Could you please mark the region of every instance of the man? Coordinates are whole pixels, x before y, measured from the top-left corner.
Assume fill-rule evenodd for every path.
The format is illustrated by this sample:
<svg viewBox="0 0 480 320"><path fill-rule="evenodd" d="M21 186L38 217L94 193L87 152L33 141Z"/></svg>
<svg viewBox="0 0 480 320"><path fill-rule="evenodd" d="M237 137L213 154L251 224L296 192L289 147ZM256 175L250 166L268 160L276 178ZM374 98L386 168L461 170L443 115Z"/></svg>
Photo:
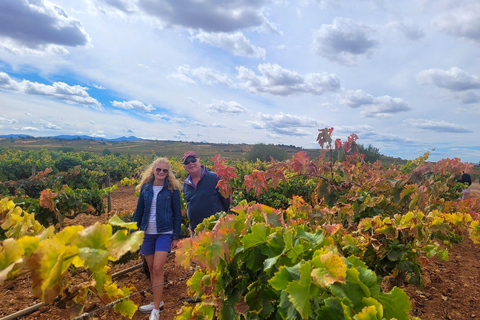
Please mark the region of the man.
<svg viewBox="0 0 480 320"><path fill-rule="evenodd" d="M183 183L184 196L187 204L187 216L189 220L189 228L194 235L195 229L203 220L220 211L228 211L231 199L225 198L221 195L217 186L219 179L216 173L208 171L206 167L200 164L200 160L194 152L190 151L184 153L182 160L183 167L189 173Z"/></svg>

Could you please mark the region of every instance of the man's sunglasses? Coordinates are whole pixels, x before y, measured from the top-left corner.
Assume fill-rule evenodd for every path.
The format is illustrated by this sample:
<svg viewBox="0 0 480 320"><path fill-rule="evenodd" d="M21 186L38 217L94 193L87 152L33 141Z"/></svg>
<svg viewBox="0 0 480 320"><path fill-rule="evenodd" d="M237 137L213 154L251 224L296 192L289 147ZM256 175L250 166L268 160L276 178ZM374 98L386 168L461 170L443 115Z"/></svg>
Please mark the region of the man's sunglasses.
<svg viewBox="0 0 480 320"><path fill-rule="evenodd" d="M156 168L155 171L158 173L160 173L162 170L164 173L168 173L169 169Z"/></svg>
<svg viewBox="0 0 480 320"><path fill-rule="evenodd" d="M191 163L191 162L193 163L197 162L197 158L191 158L193 159L188 160L190 159L186 159L183 163L185 165L187 165Z"/></svg>

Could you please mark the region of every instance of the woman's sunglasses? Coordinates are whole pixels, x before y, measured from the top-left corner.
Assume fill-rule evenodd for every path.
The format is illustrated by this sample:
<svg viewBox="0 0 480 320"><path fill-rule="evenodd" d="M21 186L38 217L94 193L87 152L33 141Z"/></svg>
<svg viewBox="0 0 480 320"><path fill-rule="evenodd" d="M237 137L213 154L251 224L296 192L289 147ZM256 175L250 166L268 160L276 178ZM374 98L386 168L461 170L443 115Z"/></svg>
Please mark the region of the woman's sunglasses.
<svg viewBox="0 0 480 320"><path fill-rule="evenodd" d="M168 173L169 169L156 168L155 171L158 173L160 173L162 170L164 173Z"/></svg>
<svg viewBox="0 0 480 320"><path fill-rule="evenodd" d="M183 163L185 165L187 165L191 163L191 162L193 163L197 162L197 158L191 158L193 159L188 160L190 159L186 159Z"/></svg>

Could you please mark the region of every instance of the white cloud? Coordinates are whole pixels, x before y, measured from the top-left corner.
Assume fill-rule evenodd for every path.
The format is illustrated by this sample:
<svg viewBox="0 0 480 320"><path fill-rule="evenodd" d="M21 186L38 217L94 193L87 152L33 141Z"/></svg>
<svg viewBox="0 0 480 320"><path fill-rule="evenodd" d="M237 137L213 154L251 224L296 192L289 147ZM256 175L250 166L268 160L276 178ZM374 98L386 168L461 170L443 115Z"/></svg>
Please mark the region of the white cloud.
<svg viewBox="0 0 480 320"><path fill-rule="evenodd" d="M441 88L444 88L453 91L463 91L473 89L480 89L480 79L478 76L472 75L461 69L456 67L453 67L448 70L434 69L434 68L421 71L416 75L417 81L421 84L433 84Z"/></svg>
<svg viewBox="0 0 480 320"><path fill-rule="evenodd" d="M403 121L406 126L417 128L436 132L440 132L444 133L446 132L453 133L472 133L472 131L461 126L456 124L447 122L442 120L416 119L407 119Z"/></svg>
<svg viewBox="0 0 480 320"><path fill-rule="evenodd" d="M336 18L331 25L323 24L314 34L313 45L316 53L321 56L333 62L349 65L356 64L359 60L372 55L374 50L378 43L373 37L373 28L367 26L363 24L354 23L351 19L345 18Z"/></svg>
<svg viewBox="0 0 480 320"><path fill-rule="evenodd" d="M18 120L14 119L10 119L6 117L0 117L0 123L9 124L13 124L18 123Z"/></svg>
<svg viewBox="0 0 480 320"><path fill-rule="evenodd" d="M457 7L449 9L435 18L432 22L438 29L448 34L469 39L480 44L480 4L477 0L457 1Z"/></svg>
<svg viewBox="0 0 480 320"><path fill-rule="evenodd" d="M405 37L409 39L414 41L419 40L425 37L425 33L420 27L415 25L410 21L402 20L404 21L395 21L388 24L387 27L389 27L400 32L405 35Z"/></svg>
<svg viewBox="0 0 480 320"><path fill-rule="evenodd" d="M374 103L370 105L360 112L362 115L369 118L376 118L383 119L392 117L394 114L411 110L408 104L400 98L394 98L386 95L381 97L374 97Z"/></svg>
<svg viewBox="0 0 480 320"><path fill-rule="evenodd" d="M247 89L251 92L257 94L268 93L268 94L284 96L300 94L305 94L320 95L326 92L333 92L340 88L340 80L333 74L329 74L325 72L321 73L310 73L304 76L294 71L283 68L276 64L265 63L258 66L261 75L257 75L254 71L242 66L238 68L238 78L240 82L239 86Z"/></svg>
<svg viewBox="0 0 480 320"><path fill-rule="evenodd" d="M46 130L61 130L62 128L57 125L47 121L43 120L41 120L40 123L41 123L41 127Z"/></svg>
<svg viewBox="0 0 480 320"><path fill-rule="evenodd" d="M122 109L128 110L132 109L142 111L149 112L155 110L155 108L150 104L147 105L137 100L132 100L128 101L111 101L111 104L115 107Z"/></svg>
<svg viewBox="0 0 480 320"><path fill-rule="evenodd" d="M234 55L260 59L264 60L266 53L265 49L252 45L248 39L240 32L236 32L232 34L222 32L214 33L201 32L193 36L193 38L200 40L200 41L229 51L233 53Z"/></svg>
<svg viewBox="0 0 480 320"><path fill-rule="evenodd" d="M388 96L375 97L360 90L342 90L337 95L337 100L339 104L347 106L351 108L358 108L363 107L361 114L366 117L375 118L386 118L390 117L394 114L411 110L408 104L400 98L395 98Z"/></svg>
<svg viewBox="0 0 480 320"><path fill-rule="evenodd" d="M43 49L52 45L74 47L87 45L90 41L89 37L79 20L69 16L63 8L46 0L2 0L0 3L0 37L4 37L21 45L33 49Z"/></svg>
<svg viewBox="0 0 480 320"><path fill-rule="evenodd" d="M128 0L97 0L96 4L102 11L106 12L111 11L111 8L114 8L124 13L131 14L138 10L135 4Z"/></svg>
<svg viewBox="0 0 480 320"><path fill-rule="evenodd" d="M138 6L144 13L158 18L160 22L170 25L210 32L231 32L247 28L259 27L269 22L263 14L263 6L271 1L261 0L252 1L250 0L238 0L234 1L214 0L195 1L189 0L178 0L174 1L164 0L138 0Z"/></svg>
<svg viewBox="0 0 480 320"><path fill-rule="evenodd" d="M32 95L41 95L58 99L71 103L84 105L99 109L103 108L99 101L89 96L87 92L87 88L77 85L71 86L62 82L55 82L51 85L46 85L41 83L24 80L20 82L13 80L5 72L0 72L0 88Z"/></svg>
<svg viewBox="0 0 480 320"><path fill-rule="evenodd" d="M220 114L237 115L242 113L246 113L247 111L242 105L234 101L215 100L208 106L209 112L215 114L219 113Z"/></svg>
<svg viewBox="0 0 480 320"><path fill-rule="evenodd" d="M19 130L24 131L37 131L37 132L41 131L41 130L35 127L31 127L30 126L26 127L23 127Z"/></svg>
<svg viewBox="0 0 480 320"><path fill-rule="evenodd" d="M89 136L101 138L106 138L106 136L104 132L105 131L96 131L94 132Z"/></svg>
<svg viewBox="0 0 480 320"><path fill-rule="evenodd" d="M282 112L282 113L274 115L259 113L255 114L255 120L251 121L252 127L255 129L264 129L274 134L281 135L308 136L313 133L302 128L318 128L325 127L324 123L307 116L302 116L287 114Z"/></svg>
<svg viewBox="0 0 480 320"><path fill-rule="evenodd" d="M171 78L181 81L188 84L197 84L196 79L200 81L201 83L209 85L218 84L216 83L229 87L235 87L234 83L228 76L220 74L213 70L208 68L203 67L197 68L192 68L188 65L184 65L177 68L176 72L170 75Z"/></svg>
<svg viewBox="0 0 480 320"><path fill-rule="evenodd" d="M374 103L374 97L370 94L368 94L361 90L347 90L345 91L341 91L337 96L337 100L339 104L345 105L352 108L358 108L365 105L370 105Z"/></svg>

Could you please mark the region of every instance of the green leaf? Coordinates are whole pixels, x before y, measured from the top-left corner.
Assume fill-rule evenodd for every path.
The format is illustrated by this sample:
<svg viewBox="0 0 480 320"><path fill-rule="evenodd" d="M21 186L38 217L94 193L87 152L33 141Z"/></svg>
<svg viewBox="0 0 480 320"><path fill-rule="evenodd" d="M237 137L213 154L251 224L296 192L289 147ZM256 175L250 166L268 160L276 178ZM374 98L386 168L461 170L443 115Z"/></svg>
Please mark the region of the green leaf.
<svg viewBox="0 0 480 320"><path fill-rule="evenodd" d="M249 307L249 311L261 315L261 318L264 319L268 318L275 309L272 303L272 297L267 294L267 289L264 284L259 281L256 281L248 286L248 292L245 297L245 300Z"/></svg>
<svg viewBox="0 0 480 320"><path fill-rule="evenodd" d="M324 235L322 230L320 229L315 233L307 232L304 230L299 228L298 230L297 228L297 238L300 238L305 239L309 242L313 244L313 246L316 246L322 243L325 238L325 235Z"/></svg>
<svg viewBox="0 0 480 320"><path fill-rule="evenodd" d="M110 242L107 248L111 260L115 261L119 259L128 252L135 252L139 250L143 242L144 234L142 231L136 232L129 234L127 230L123 229L118 231L110 238Z"/></svg>
<svg viewBox="0 0 480 320"><path fill-rule="evenodd" d="M390 250L387 254L387 258L391 261L400 261L403 257L405 254L407 250L405 249L403 245L391 245L391 249Z"/></svg>
<svg viewBox="0 0 480 320"><path fill-rule="evenodd" d="M116 215L113 216L113 217L109 219L108 223L113 226L116 226L125 228L129 230L137 230L137 223L135 222L124 222L121 218Z"/></svg>
<svg viewBox="0 0 480 320"><path fill-rule="evenodd" d="M129 300L122 300L122 301L118 303L114 306L114 310L115 312L127 317L130 319L132 319L138 307L137 307L133 301Z"/></svg>
<svg viewBox="0 0 480 320"><path fill-rule="evenodd" d="M100 270L108 263L109 253L107 250L87 247L79 248L78 256L84 261L84 266L94 272Z"/></svg>
<svg viewBox="0 0 480 320"><path fill-rule="evenodd" d="M326 320L352 320L352 313L350 308L346 304L349 300L346 298L342 299L335 297L331 297L324 300L325 305L321 307L321 309L317 311L317 319Z"/></svg>
<svg viewBox="0 0 480 320"><path fill-rule="evenodd" d="M289 299L295 308L300 314L303 319L309 318L312 314L312 307L310 301L311 298L317 296L319 293L320 289L313 284L310 276L312 267L310 262L306 262L299 267L300 275L300 279L292 281L285 290L287 292L290 294Z"/></svg>
<svg viewBox="0 0 480 320"><path fill-rule="evenodd" d="M267 242L268 240L268 234L269 228L263 224L262 223L258 223L254 225L253 225L251 229L251 233L248 234L243 237L242 241L243 247L244 245L244 250L263 244Z"/></svg>
<svg viewBox="0 0 480 320"><path fill-rule="evenodd" d="M263 262L264 267L264 271L267 271L273 267L278 260L282 255L278 255L276 256L271 258L265 259L264 264Z"/></svg>
<svg viewBox="0 0 480 320"><path fill-rule="evenodd" d="M394 318L398 320L409 320L409 316L408 314L411 309L411 304L408 295L401 289L395 287L388 293L381 293L376 297L382 304L384 308L384 318L389 319Z"/></svg>
<svg viewBox="0 0 480 320"><path fill-rule="evenodd" d="M372 305L373 306L368 306L362 309L359 313L355 315L353 319L356 320L382 320L382 318L379 318L377 317L378 311L376 307Z"/></svg>
<svg viewBox="0 0 480 320"><path fill-rule="evenodd" d="M201 296L203 293L201 290L203 277L207 274L199 270L197 270L192 277L188 280L187 279L187 284L190 288L190 289L195 295L197 297Z"/></svg>
<svg viewBox="0 0 480 320"><path fill-rule="evenodd" d="M268 281L271 286L276 290L280 291L285 289L291 281L300 279L300 274L299 267L300 269L300 264L295 265L297 266L291 267L287 267L283 266L279 268L278 272L276 272L274 276Z"/></svg>
<svg viewBox="0 0 480 320"><path fill-rule="evenodd" d="M377 315L376 315L378 319L384 319L383 316L383 307L381 303L377 300L374 298L364 298L363 301L364 305L367 306L374 306L377 311Z"/></svg>

